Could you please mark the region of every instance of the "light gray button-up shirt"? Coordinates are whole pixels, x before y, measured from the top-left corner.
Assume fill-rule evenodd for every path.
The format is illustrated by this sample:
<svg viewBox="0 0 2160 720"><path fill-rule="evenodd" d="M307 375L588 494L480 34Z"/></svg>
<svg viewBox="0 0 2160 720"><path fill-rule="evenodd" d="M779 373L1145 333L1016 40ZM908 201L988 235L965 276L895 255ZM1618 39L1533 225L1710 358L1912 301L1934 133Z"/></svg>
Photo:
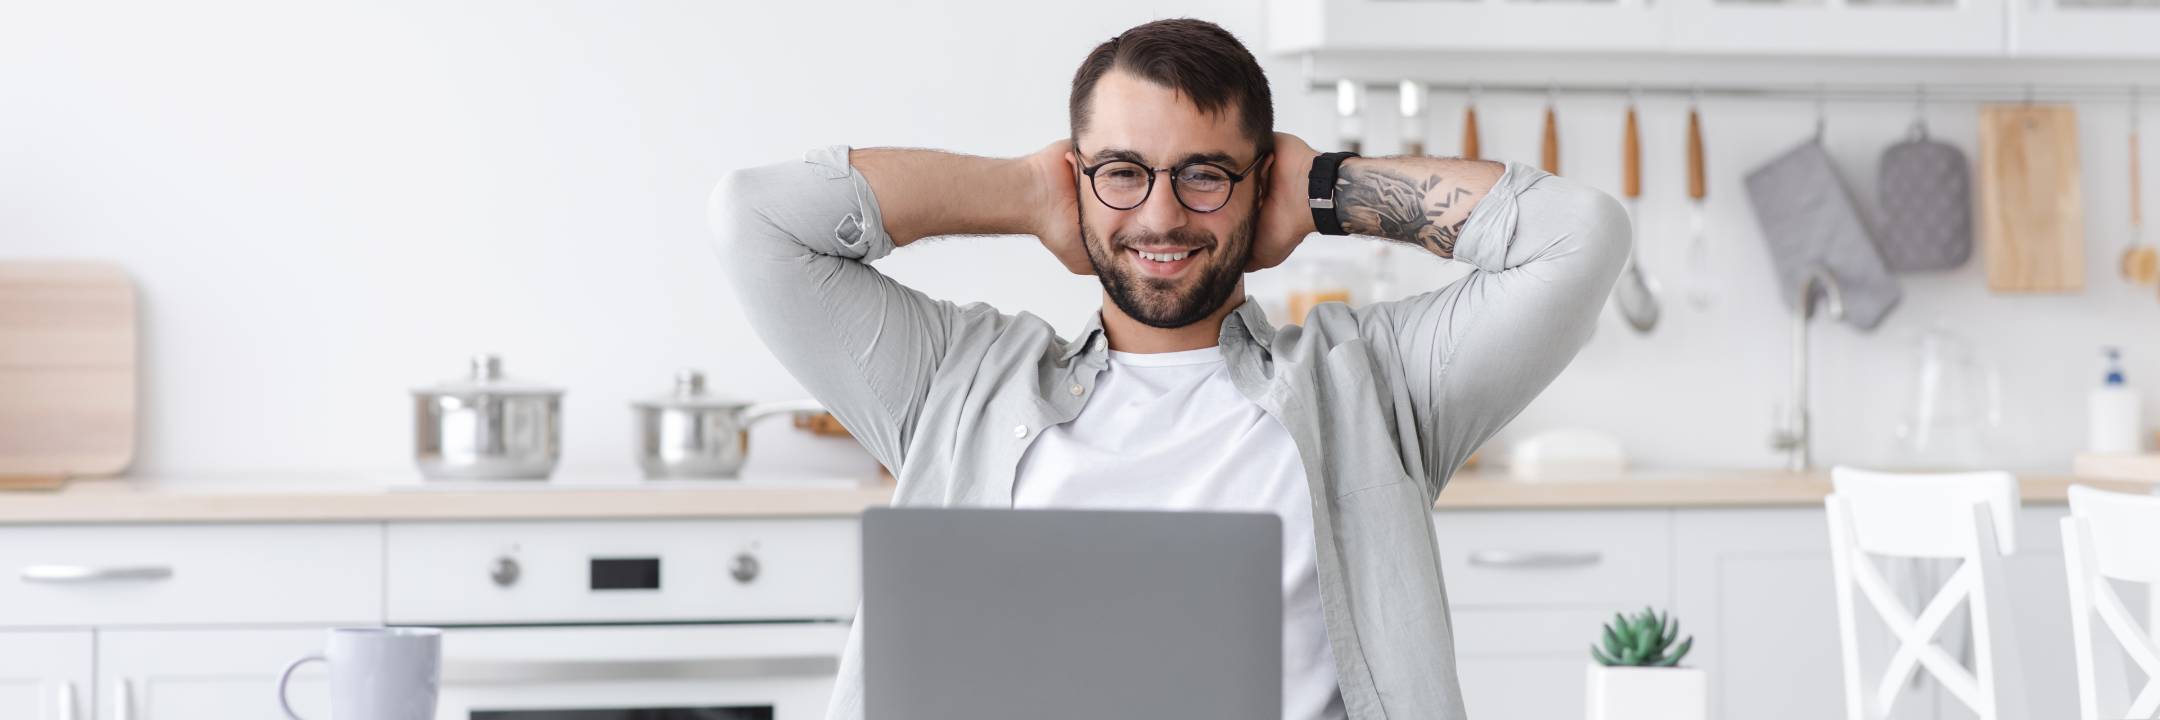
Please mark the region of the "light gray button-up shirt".
<svg viewBox="0 0 2160 720"><path fill-rule="evenodd" d="M1355 308L1332 302L1311 310L1303 326L1274 327L1250 298L1223 321L1219 342L1238 390L1287 427L1309 478L1322 609L1346 710L1351 718L1463 718L1447 599L1429 510L1455 468L1549 384L1587 340L1629 249L1629 218L1612 198L1582 184L1513 162L1473 211L1454 251L1479 271L1428 294ZM1075 337L1063 338L1037 316L933 299L880 273L870 264L895 249L870 185L849 163L847 146L809 151L803 160L735 171L714 190L710 209L719 255L749 319L770 349L897 479L894 505L1011 507L1016 464L1042 428L1076 418L1107 361L1099 315ZM828 717L849 720L863 717L862 623L857 620L844 655Z"/></svg>

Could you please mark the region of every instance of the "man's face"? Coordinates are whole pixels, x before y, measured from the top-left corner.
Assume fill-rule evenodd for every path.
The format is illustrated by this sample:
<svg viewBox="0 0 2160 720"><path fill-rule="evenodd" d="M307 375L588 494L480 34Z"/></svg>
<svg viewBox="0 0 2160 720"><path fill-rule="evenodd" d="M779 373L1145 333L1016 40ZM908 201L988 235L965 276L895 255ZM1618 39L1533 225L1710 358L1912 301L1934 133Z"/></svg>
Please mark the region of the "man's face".
<svg viewBox="0 0 2160 720"><path fill-rule="evenodd" d="M1109 296L1122 312L1153 327L1179 328L1207 318L1237 291L1250 253L1254 220L1258 213L1259 174L1255 172L1231 186L1227 204L1209 213L1194 212L1181 203L1173 191L1171 173L1156 174L1153 189L1139 206L1123 211L1106 204L1091 190L1089 177L1079 176L1080 216L1086 251ZM1094 88L1088 127L1077 140L1079 166L1092 167L1113 160L1132 160L1152 168L1174 168L1194 159L1206 160L1234 172L1245 172L1258 155L1253 143L1238 128L1236 107L1210 116L1170 89L1120 71L1104 75Z"/></svg>

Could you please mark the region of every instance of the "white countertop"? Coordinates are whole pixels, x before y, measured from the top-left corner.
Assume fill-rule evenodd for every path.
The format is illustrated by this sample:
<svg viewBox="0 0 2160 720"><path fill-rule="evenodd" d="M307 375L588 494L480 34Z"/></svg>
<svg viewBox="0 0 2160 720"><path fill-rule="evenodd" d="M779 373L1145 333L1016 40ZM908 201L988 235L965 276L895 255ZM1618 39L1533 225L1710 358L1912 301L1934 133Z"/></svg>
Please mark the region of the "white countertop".
<svg viewBox="0 0 2160 720"><path fill-rule="evenodd" d="M850 516L889 502L892 486L879 477L757 477L740 480L640 481L633 478L561 478L547 482L524 481L421 483L410 476L314 475L200 478L139 478L76 480L61 490L0 492L0 524L93 523L338 522L468 520L621 519ZM1818 506L1831 489L1827 474L1737 470L1733 471L1637 472L1599 478L1528 482L1493 473L1463 472L1454 478L1436 505L1439 510L1662 508ZM2129 492L2150 492L2152 483L2079 477L2066 474L2020 474L2025 503L2062 504L2068 485L2078 483Z"/></svg>

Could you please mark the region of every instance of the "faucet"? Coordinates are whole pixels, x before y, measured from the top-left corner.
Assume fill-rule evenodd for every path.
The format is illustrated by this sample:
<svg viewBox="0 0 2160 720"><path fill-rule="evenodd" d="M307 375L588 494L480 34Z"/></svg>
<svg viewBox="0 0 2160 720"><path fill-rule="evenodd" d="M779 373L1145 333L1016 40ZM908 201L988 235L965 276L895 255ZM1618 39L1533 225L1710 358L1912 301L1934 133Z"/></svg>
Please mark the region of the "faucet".
<svg viewBox="0 0 2160 720"><path fill-rule="evenodd" d="M1785 426L1774 431L1771 442L1773 449L1784 451L1788 454L1787 469L1794 472L1806 472L1812 465L1811 448L1812 436L1808 406L1809 325L1815 310L1815 298L1819 287L1827 301L1827 310L1832 319L1842 320L1844 316L1840 287L1834 277L1821 266L1816 266L1807 273L1799 284L1797 302L1794 306L1792 328L1791 394Z"/></svg>

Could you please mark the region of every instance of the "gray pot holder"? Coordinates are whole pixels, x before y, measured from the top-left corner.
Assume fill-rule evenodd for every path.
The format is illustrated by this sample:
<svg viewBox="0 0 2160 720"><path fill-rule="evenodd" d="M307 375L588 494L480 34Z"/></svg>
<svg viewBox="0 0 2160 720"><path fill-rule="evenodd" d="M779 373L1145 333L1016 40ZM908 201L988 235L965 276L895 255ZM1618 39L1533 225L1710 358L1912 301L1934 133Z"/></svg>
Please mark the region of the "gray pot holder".
<svg viewBox="0 0 2160 720"><path fill-rule="evenodd" d="M1914 136L1890 146L1882 156L1879 179L1879 196L1882 212L1878 238L1883 259L1891 270L1901 272L1951 270L1965 263L1971 255L1973 243L1971 180L1966 157L1956 147L1928 138L1925 125L1916 123Z"/></svg>

